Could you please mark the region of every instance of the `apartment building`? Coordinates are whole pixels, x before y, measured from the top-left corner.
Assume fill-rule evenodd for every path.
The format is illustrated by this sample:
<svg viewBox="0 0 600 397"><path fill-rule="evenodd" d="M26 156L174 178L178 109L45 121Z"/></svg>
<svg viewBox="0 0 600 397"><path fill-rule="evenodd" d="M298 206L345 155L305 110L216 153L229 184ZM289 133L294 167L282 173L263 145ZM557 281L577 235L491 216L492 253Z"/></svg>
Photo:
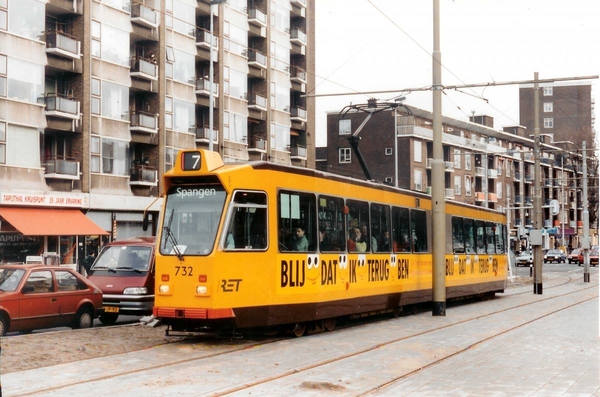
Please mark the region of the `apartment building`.
<svg viewBox="0 0 600 397"><path fill-rule="evenodd" d="M161 175L172 167L179 149L201 147L218 151L227 161L261 160L314 168L314 100L302 96L314 87L314 0L235 0L221 1L187 0L0 0L0 261L23 261L28 256L45 255L66 264L75 264L88 250L95 250L106 241L144 234L141 226L143 210L159 211L162 190Z"/></svg>
<svg viewBox="0 0 600 397"><path fill-rule="evenodd" d="M445 195L447 199L507 212L511 234L515 238L522 236L533 226L534 168L533 140L524 136L523 127L512 127L502 131L493 129L493 119L488 116L472 116L470 122L443 117L443 153L445 165ZM431 193L431 162L433 155L432 113L412 106L407 106L375 112L360 132L359 150L374 181L416 191ZM581 154L549 143L543 145L540 159L544 233L547 247L552 247L556 244L578 246L583 232L582 216L583 204L580 184L582 179ZM365 179L365 175L348 139L364 121L369 112L353 111L343 114L330 112L327 117L327 157L318 161L321 169L347 176Z"/></svg>
<svg viewBox="0 0 600 397"><path fill-rule="evenodd" d="M553 83L543 84L539 89L539 121L540 135L548 142L569 141L573 142L577 147L581 147L581 142L586 140L590 148L594 139L595 117L595 100L592 94L592 87L590 81L577 81L573 82ZM524 132L529 137L533 134L535 122L535 113L534 100L535 91L532 84L519 86L519 104L520 118L519 123L525 128Z"/></svg>

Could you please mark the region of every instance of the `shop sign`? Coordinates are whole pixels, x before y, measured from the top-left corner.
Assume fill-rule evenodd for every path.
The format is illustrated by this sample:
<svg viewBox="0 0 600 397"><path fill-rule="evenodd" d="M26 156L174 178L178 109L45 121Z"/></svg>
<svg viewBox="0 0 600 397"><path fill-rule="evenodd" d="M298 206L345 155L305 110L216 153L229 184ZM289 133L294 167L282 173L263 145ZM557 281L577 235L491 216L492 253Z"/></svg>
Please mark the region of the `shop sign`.
<svg viewBox="0 0 600 397"><path fill-rule="evenodd" d="M41 194L15 193L9 192L0 192L0 205L29 206L46 206L59 207L86 208L88 204L87 196L75 194L71 195Z"/></svg>

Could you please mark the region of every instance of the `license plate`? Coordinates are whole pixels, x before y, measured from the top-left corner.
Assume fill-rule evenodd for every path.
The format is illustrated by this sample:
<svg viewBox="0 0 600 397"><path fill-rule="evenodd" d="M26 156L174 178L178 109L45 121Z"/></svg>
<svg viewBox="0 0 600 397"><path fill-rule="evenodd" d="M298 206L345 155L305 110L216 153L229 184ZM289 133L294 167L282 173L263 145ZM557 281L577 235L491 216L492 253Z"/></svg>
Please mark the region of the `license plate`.
<svg viewBox="0 0 600 397"><path fill-rule="evenodd" d="M115 307L109 306L108 307L104 307L104 311L110 313L118 313L119 311L119 307Z"/></svg>

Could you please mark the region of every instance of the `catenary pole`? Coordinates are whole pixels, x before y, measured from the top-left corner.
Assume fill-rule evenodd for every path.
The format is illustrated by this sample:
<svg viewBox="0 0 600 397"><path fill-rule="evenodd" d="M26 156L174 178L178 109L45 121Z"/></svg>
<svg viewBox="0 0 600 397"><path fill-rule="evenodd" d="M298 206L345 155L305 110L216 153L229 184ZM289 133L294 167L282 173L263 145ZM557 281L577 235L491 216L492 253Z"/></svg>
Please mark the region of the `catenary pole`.
<svg viewBox="0 0 600 397"><path fill-rule="evenodd" d="M582 154L583 188L583 201L584 209L582 214L583 222L583 238L582 247L584 251L584 282L590 282L590 276L589 267L590 267L589 250L590 246L589 225L588 191L587 168L586 141L582 141Z"/></svg>
<svg viewBox="0 0 600 397"><path fill-rule="evenodd" d="M530 241L534 247L533 252L534 271L533 290L534 294L542 294L543 285L542 284L542 271L543 257L541 232L543 224L541 184L540 146L539 107L539 93L538 72L534 72L534 77L534 167L534 200L533 204L534 220L534 230L530 232Z"/></svg>
<svg viewBox="0 0 600 397"><path fill-rule="evenodd" d="M432 316L445 316L446 312L445 260L445 241L446 237L445 222L445 199L444 168L442 138L442 93L443 87L441 83L441 62L440 41L439 0L433 0L433 36L434 40L432 61L433 83L433 144L432 175L432 207L433 243L432 283L433 295L432 299L433 303Z"/></svg>

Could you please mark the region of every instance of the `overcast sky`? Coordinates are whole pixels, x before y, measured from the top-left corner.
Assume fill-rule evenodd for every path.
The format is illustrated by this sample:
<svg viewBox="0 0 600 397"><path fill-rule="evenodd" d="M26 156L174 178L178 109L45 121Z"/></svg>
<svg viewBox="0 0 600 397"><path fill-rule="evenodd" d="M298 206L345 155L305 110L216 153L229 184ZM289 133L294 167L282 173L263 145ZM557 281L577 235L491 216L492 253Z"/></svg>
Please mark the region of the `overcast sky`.
<svg viewBox="0 0 600 397"><path fill-rule="evenodd" d="M440 47L442 59L442 85L451 85L532 80L536 71L541 79L600 75L600 0L575 0L571 1L541 0L440 0ZM433 19L433 0L316 0L316 94L324 94L408 89L430 86L432 81ZM466 121L472 113L494 116L496 129L519 124L519 110L518 85L501 87L465 88L459 92L446 90L443 96L442 114ZM340 111L345 105L363 103L371 96L385 102L399 95L391 93L317 98L317 147L326 145L326 111ZM407 104L432 111L431 91L405 93ZM590 80L596 101L596 131L600 122L598 80Z"/></svg>

